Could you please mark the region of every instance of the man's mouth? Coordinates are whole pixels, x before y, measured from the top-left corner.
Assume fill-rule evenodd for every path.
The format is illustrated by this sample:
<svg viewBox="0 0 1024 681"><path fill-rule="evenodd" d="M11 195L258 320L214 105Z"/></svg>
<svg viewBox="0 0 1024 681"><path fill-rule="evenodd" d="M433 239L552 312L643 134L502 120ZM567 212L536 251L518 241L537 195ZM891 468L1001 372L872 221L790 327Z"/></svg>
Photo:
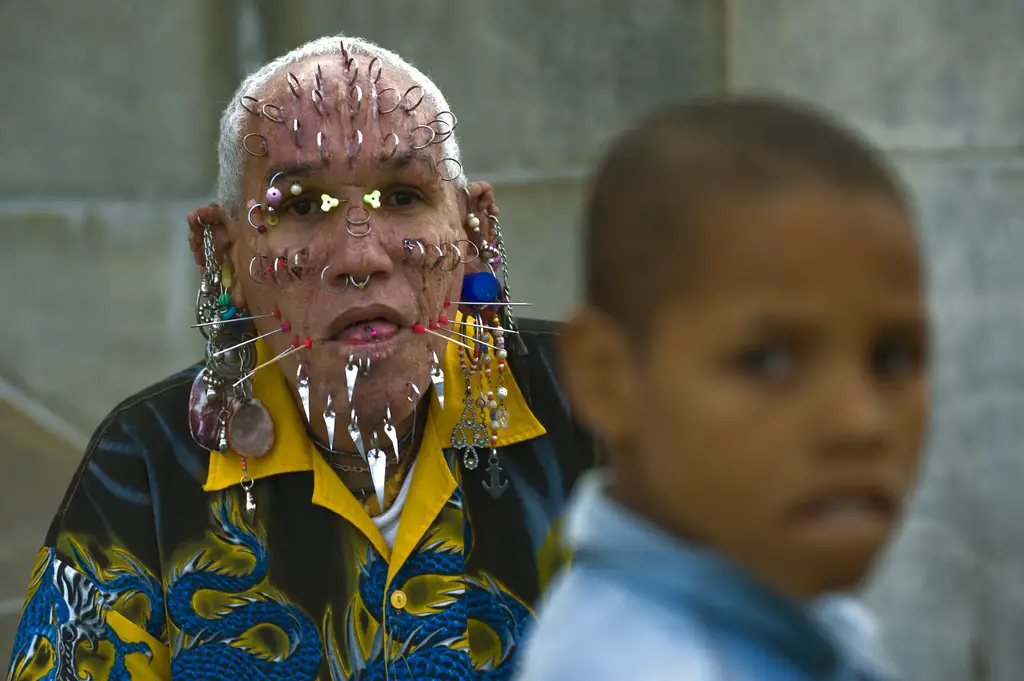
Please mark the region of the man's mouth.
<svg viewBox="0 0 1024 681"><path fill-rule="evenodd" d="M332 322L325 334L325 340L354 345L381 343L394 338L406 326L400 313L393 309L382 305L374 305L351 309L340 315Z"/></svg>
<svg viewBox="0 0 1024 681"><path fill-rule="evenodd" d="M384 318L375 318L366 320L360 320L351 324L335 336L332 340L351 344L370 343L376 343L388 340L396 335L402 327Z"/></svg>

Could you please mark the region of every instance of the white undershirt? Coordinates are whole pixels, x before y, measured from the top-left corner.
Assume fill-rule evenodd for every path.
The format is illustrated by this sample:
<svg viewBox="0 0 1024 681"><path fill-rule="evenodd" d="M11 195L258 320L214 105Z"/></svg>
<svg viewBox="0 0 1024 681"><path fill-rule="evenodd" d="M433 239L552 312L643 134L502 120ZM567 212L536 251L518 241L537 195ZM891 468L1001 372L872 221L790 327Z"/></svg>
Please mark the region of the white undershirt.
<svg viewBox="0 0 1024 681"><path fill-rule="evenodd" d="M414 460L410 466L399 492L389 508L380 515L371 518L374 523L380 531L388 547L393 549L397 534L402 510L408 494L416 463Z"/></svg>

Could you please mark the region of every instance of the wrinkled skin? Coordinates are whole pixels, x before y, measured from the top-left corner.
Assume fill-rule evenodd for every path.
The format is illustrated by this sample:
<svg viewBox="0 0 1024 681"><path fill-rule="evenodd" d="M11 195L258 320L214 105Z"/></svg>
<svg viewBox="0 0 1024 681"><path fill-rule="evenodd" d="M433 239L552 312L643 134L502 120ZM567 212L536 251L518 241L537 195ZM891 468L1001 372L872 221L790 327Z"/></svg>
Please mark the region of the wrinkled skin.
<svg viewBox="0 0 1024 681"><path fill-rule="evenodd" d="M493 239L487 215L499 214L490 185L472 182L466 192L443 178L457 175L458 167L443 160L440 143L413 150L431 138L424 128L439 116L429 100L406 112L419 97L418 89L408 93L397 111L372 116L370 59L357 57L363 101L356 112L355 91L341 56L309 59L289 69L299 82L300 98L295 99L284 72L270 84L258 103L246 102L257 112L266 104L265 115L246 117L247 148L262 153L264 136L267 155L244 154L243 204L237 209L210 204L189 215L189 241L198 265L203 265L201 221L213 227L218 258L227 257L235 274L231 292L233 305L257 316L279 310L292 329L265 339L275 356L296 339L312 338L313 348L292 354L278 363L294 390L299 362L303 363L311 384L311 428L322 442L328 439L321 415L329 392L339 417L335 435L335 448L354 449L345 431L348 411L345 370L350 355L371 359L371 375L360 377L353 401L365 438L380 428L388 405L401 433L410 426L414 410L410 382L425 396L429 389L430 350L442 356L447 341L432 334L415 334L411 327L439 318L445 298L458 299L463 274L487 268L481 259L461 263L449 247L439 267L430 267L439 251L426 247L430 262L425 268L417 250L410 265L402 239L417 238L428 244L455 243L465 256L477 253L465 240L481 241L467 225L467 208L482 219L482 238ZM386 307L398 328L396 336L380 342L351 344L337 340L345 313L370 305ZM250 206L265 203L270 177L283 170L273 185L284 195L276 210L279 222L260 234L249 224ZM388 110L414 85L405 74L384 68L376 82L380 109ZM321 70L324 110L322 117L311 98L318 66ZM298 262L300 277L284 271L268 275L263 271L282 256L290 269ZM277 329L282 323L273 317L255 321L260 335ZM354 152L355 129L363 132L362 149L350 159L346 144ZM328 162L321 162L316 133L325 134ZM362 199L375 189L380 191L380 208L373 208ZM337 208L321 211L323 193L339 200ZM260 207L251 212L253 224L266 223L266 213ZM350 276L357 281L369 280L363 291L345 281ZM295 143L293 120L299 120L300 144ZM302 186L301 195L293 196L290 190L293 181ZM370 217L369 225L350 224L347 215L356 223ZM401 140L395 154L392 133ZM368 330L358 336L369 342Z"/></svg>

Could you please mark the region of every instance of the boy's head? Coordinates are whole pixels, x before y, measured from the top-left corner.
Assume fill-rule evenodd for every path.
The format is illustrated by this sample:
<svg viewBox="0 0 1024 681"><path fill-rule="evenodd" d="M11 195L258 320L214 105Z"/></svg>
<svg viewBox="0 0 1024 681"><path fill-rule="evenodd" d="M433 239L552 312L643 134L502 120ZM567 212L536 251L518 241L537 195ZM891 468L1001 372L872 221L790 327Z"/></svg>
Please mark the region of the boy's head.
<svg viewBox="0 0 1024 681"><path fill-rule="evenodd" d="M870 147L820 113L783 101L740 97L681 106L651 118L617 140L597 174L586 219L586 307L568 326L563 342L563 370L576 411L608 444L616 478L613 494L622 502L674 532L726 554L780 590L798 597L851 587L861 580L889 533L915 477L928 408L928 328L925 295L911 210L894 174Z"/></svg>

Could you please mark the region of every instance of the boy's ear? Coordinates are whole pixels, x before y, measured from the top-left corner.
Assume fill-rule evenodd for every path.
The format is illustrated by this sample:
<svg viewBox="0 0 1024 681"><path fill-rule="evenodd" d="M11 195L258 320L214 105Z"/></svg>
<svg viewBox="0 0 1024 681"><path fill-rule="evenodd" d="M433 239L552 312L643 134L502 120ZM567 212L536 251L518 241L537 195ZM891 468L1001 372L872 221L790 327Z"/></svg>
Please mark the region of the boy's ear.
<svg viewBox="0 0 1024 681"><path fill-rule="evenodd" d="M559 342L560 366L564 385L574 411L585 425L612 447L630 439L636 426L632 409L637 404L636 395L639 385L628 340L615 323L604 313L593 308L585 308L567 323Z"/></svg>

